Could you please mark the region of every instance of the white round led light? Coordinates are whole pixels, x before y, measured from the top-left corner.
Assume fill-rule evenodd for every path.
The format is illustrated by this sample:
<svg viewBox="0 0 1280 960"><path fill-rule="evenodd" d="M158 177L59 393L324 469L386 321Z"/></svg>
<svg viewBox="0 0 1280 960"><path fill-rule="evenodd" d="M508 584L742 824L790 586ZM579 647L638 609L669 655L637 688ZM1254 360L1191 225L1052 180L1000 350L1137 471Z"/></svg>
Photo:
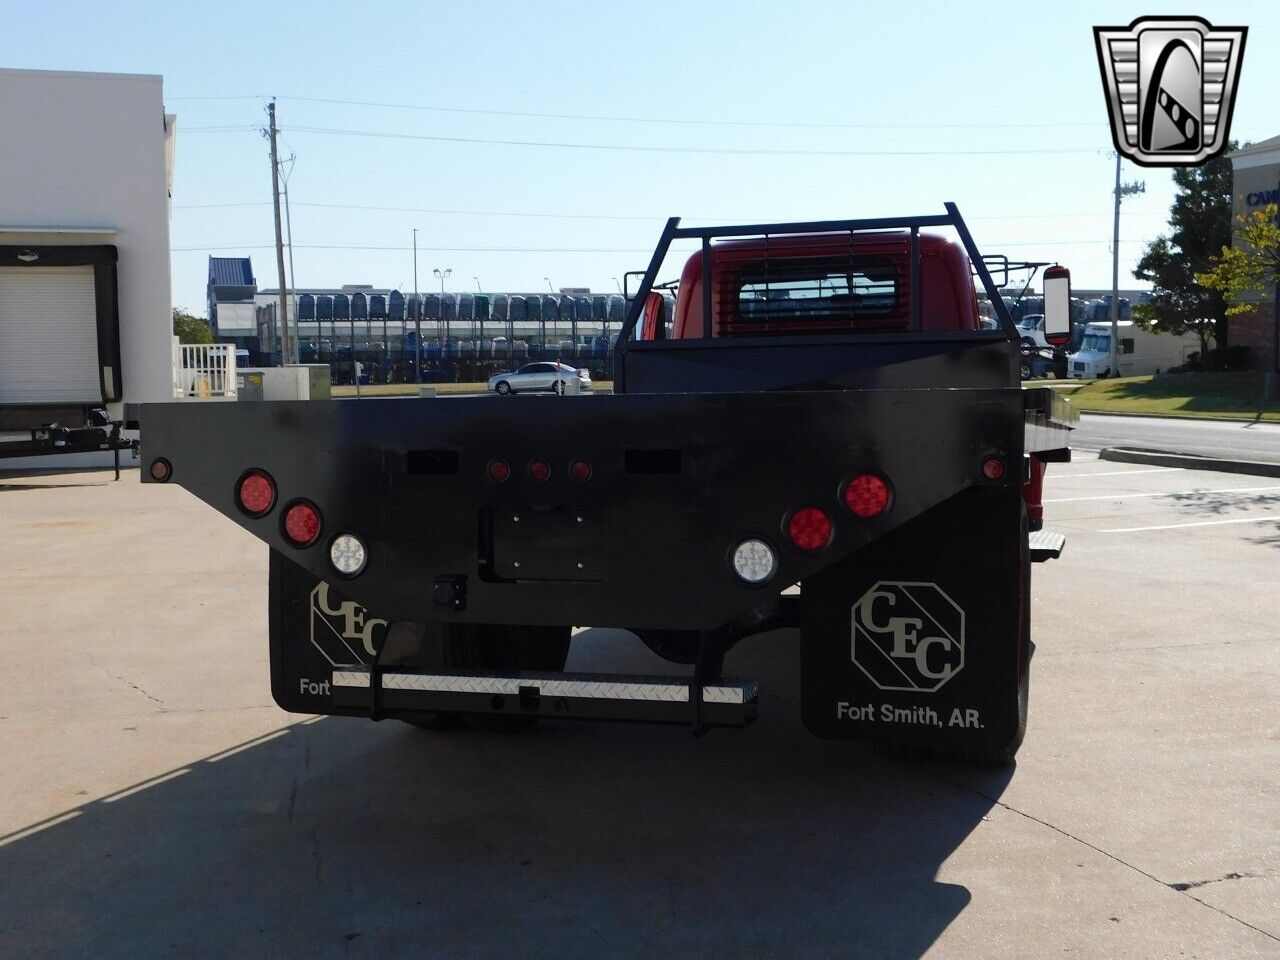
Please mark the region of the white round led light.
<svg viewBox="0 0 1280 960"><path fill-rule="evenodd" d="M762 540L749 539L740 543L735 549L732 555L732 565L739 578L750 584L761 584L772 578L777 568L777 558L772 548Z"/></svg>
<svg viewBox="0 0 1280 960"><path fill-rule="evenodd" d="M332 564L337 571L348 576L353 576L362 571L367 561L367 553L363 543L354 534L344 533L336 537L329 546L329 556Z"/></svg>

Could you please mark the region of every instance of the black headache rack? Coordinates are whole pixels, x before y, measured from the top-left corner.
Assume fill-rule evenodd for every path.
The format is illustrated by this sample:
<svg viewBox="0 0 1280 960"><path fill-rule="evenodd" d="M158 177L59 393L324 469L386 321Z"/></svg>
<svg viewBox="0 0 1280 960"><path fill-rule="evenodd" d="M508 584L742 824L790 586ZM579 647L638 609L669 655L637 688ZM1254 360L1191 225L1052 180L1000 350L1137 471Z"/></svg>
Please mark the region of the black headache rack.
<svg viewBox="0 0 1280 960"><path fill-rule="evenodd" d="M1008 376L999 383L1018 384L1018 332L957 205L946 202L944 214L916 216L705 227L681 227L679 218L669 218L635 294L614 348L615 391L621 392L675 392L686 389L706 390L851 388L869 385L841 378L852 371L899 367L905 363L939 357L959 349L1008 343L1015 346L987 351L987 365L1008 366ZM901 278L897 296L904 299L909 313L907 329L895 333L789 337L784 335L742 338L713 337L713 282L700 283L702 338L642 341L633 339L649 294L674 240L699 240L705 278L709 276L715 240L757 238L763 241L765 276L769 270L768 245L770 240L798 236L823 236L834 253L842 237L849 239L849 260L857 260L855 236L902 230L907 254L907 276ZM955 232L1000 320L1000 330L949 334L924 330L923 317L929 308L922 276L921 229L950 228ZM893 371L890 381L877 378L877 385L921 388L991 385L993 377L976 375L975 365L952 366L942 378L927 363ZM816 359L813 347L833 348L836 355ZM851 297L850 316L856 316Z"/></svg>
<svg viewBox="0 0 1280 960"><path fill-rule="evenodd" d="M782 337L627 343L667 246L677 236L719 237L904 227L910 230L915 290L919 290L919 228L955 226L976 266L982 263L954 205L945 216L682 230L670 220L620 337L616 368L624 393L566 400L536 397L381 398L252 404L151 404L140 407L144 463L143 482L176 482L271 546L273 581L293 577L291 603L327 585L378 623L620 626L654 638L696 639L693 678L432 672L363 656L324 664L325 712L393 716L436 710L687 723L743 725L755 715L755 686L718 680L722 652L743 635L797 622L797 604L783 590L848 564L857 553L960 499L1017 506L1028 451L1064 459L1074 412L1049 390L1020 390L1016 330L997 296L1003 329L960 334L924 332L917 317L904 335ZM843 484L864 471L883 476L892 495L880 516L858 518L841 502ZM825 548L806 552L791 545L786 524L796 510L813 505L828 513L834 530ZM776 570L764 585L739 579L730 560L736 545L760 539L776 552ZM251 517L236 504L236 485L250 469L270 475L276 494L270 510ZM322 527L313 545L299 548L287 538L282 516L299 499L317 507ZM343 533L355 534L367 547L368 565L344 578L329 562L329 545ZM1005 466L995 477L983 470L993 458ZM296 709L317 712L313 701L297 701Z"/></svg>

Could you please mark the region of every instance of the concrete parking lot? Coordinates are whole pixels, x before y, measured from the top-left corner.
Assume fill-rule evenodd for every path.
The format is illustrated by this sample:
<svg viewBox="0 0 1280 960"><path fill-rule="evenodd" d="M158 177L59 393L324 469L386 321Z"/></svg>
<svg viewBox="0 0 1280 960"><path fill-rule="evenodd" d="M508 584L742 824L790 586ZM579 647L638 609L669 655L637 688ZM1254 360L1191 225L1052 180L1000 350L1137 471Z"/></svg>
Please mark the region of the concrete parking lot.
<svg viewBox="0 0 1280 960"><path fill-rule="evenodd" d="M694 957L1235 958L1280 956L1280 599L1280 480L1100 462L1087 456L1052 468L1046 491L1048 526L1070 536L1063 559L1036 567L1031 727L1015 770L996 772L888 761L859 746L813 740L799 725L796 637L778 631L732 652L728 672L762 680L761 720L747 731L715 731L698 741L678 728L548 724L525 736L427 732L399 724L286 716L270 701L266 657L266 547L177 487L139 486L135 472L114 484L108 472L1 478L0 654L7 666L0 711L0 957ZM588 629L575 638L572 669L656 671L661 667L629 634Z"/></svg>

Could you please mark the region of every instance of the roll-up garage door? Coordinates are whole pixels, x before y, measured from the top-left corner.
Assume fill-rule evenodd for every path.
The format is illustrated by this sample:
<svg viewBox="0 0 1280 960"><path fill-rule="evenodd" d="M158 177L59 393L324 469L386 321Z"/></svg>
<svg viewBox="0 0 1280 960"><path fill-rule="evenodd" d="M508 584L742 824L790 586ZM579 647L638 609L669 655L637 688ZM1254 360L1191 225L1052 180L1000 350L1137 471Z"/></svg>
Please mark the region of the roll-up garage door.
<svg viewBox="0 0 1280 960"><path fill-rule="evenodd" d="M0 404L63 403L102 403L102 388L100 379L94 273L93 266L52 266L35 268L0 267Z"/></svg>

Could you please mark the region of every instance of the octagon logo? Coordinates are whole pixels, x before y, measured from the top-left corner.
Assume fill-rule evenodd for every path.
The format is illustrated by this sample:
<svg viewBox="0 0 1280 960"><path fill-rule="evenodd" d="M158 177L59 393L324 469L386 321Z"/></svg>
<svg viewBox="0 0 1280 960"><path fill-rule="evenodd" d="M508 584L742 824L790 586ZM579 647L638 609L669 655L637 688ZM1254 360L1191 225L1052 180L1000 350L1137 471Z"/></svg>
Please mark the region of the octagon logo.
<svg viewBox="0 0 1280 960"><path fill-rule="evenodd" d="M965 613L936 583L880 581L873 585L853 606L851 612L851 656L853 661L880 690L931 692L939 689L962 669L964 664Z"/></svg>

